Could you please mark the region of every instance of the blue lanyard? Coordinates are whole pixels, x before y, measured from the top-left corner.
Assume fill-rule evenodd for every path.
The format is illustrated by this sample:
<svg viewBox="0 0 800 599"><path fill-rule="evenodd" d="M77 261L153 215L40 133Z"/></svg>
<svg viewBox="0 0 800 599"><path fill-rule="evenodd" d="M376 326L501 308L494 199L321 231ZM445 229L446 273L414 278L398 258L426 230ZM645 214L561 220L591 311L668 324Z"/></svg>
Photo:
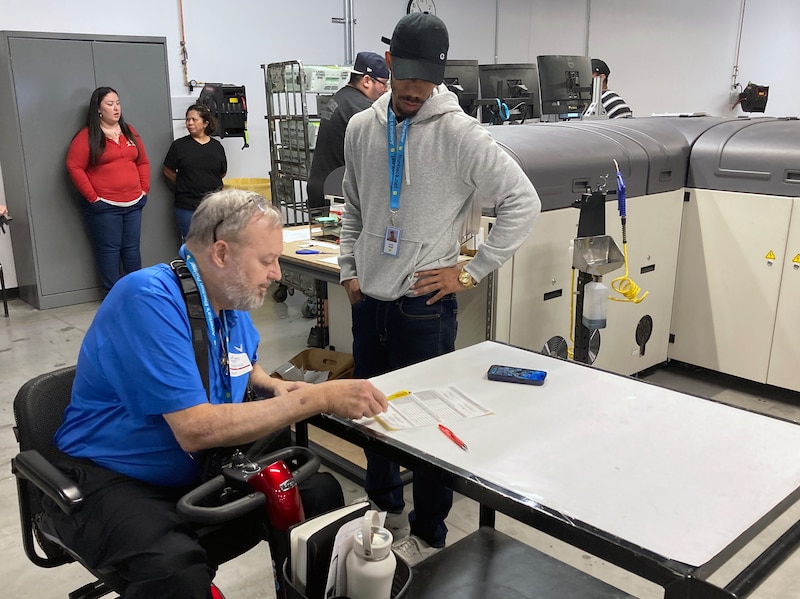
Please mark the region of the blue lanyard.
<svg viewBox="0 0 800 599"><path fill-rule="evenodd" d="M404 153L409 122L408 117L403 121L401 135L399 145L397 143L397 136L396 132L397 120L392 108L390 99L388 106L387 119L387 132L389 176L391 190L390 197L390 208L394 213L399 209L399 205L403 171L404 159Z"/></svg>
<svg viewBox="0 0 800 599"><path fill-rule="evenodd" d="M228 365L227 347L228 341L227 320L223 309L220 313L220 328L222 335L218 338L214 312L210 304L196 261L189 250L184 247L185 262L196 283L201 301L207 326L209 343L215 352L220 352L221 378L223 385L227 390L231 389L230 373ZM230 391L226 396L230 398Z"/></svg>

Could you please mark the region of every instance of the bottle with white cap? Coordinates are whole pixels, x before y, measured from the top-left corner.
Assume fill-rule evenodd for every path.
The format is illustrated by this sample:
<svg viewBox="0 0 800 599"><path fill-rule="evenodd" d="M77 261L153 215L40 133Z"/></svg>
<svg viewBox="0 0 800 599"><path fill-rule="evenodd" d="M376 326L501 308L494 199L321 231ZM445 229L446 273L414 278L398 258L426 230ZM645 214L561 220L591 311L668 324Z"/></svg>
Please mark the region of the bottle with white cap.
<svg viewBox="0 0 800 599"><path fill-rule="evenodd" d="M348 599L390 599L392 584L396 567L396 559L392 551L393 536L389 530L380 526L378 511L370 510L363 516L361 529L355 532L353 548L346 558L347 594Z"/></svg>

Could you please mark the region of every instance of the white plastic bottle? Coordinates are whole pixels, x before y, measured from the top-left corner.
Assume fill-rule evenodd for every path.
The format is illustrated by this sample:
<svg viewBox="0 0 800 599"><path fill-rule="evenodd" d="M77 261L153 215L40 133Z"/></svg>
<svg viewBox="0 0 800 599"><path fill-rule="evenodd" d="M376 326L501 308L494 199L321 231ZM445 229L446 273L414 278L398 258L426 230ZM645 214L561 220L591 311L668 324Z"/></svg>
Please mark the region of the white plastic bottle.
<svg viewBox="0 0 800 599"><path fill-rule="evenodd" d="M584 326L590 329L598 329L606 327L608 298L609 292L608 287L601 282L597 281L591 281L584 286L584 293L582 322Z"/></svg>
<svg viewBox="0 0 800 599"><path fill-rule="evenodd" d="M378 512L370 509L362 519L362 529L355 532L353 548L346 558L347 594L348 599L390 599L392 584L396 567L396 559L391 549L393 538L390 531L380 526Z"/></svg>

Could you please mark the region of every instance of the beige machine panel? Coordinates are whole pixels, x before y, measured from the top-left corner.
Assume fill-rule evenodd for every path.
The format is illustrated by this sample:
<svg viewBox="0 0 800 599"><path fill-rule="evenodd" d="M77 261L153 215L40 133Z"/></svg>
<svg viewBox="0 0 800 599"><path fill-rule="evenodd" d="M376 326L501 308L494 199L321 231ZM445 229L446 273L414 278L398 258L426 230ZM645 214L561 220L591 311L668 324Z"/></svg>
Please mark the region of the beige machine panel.
<svg viewBox="0 0 800 599"><path fill-rule="evenodd" d="M768 384L800 391L800 335L798 335L798 314L800 310L800 199L794 197L786 251L782 261L782 276L767 379Z"/></svg>
<svg viewBox="0 0 800 599"><path fill-rule="evenodd" d="M672 324L674 339L668 354L670 358L760 382L766 382L782 275L782 266L785 262L788 231L793 202L793 198L696 189L691 191L690 200L684 207Z"/></svg>
<svg viewBox="0 0 800 599"><path fill-rule="evenodd" d="M541 212L532 234L514 256L510 298L505 306L502 297L497 298L498 322L502 308L510 309L509 326L509 342L513 345L539 351L549 338L557 335L570 340L570 299L573 288L571 262L569 251L570 242L577 234L578 210L573 208Z"/></svg>
<svg viewBox="0 0 800 599"><path fill-rule="evenodd" d="M649 292L641 303L609 301L607 327L600 331L600 348L594 366L615 372L630 375L666 361L667 357L683 203L683 189L669 192L629 199L627 203L627 226L629 278L641 288L639 296ZM606 233L612 235L622 250L621 226L615 202L607 203L606 220ZM603 282L609 287L611 297L624 298L612 288L613 279L624 276L624 267L603 277Z"/></svg>
<svg viewBox="0 0 800 599"><path fill-rule="evenodd" d="M600 346L594 366L622 374L633 374L666 360L683 201L683 189L628 199L628 233L629 277L649 294L641 304L609 301L607 327L600 330ZM572 278L572 262L569 247L577 232L579 210L572 208L542 212L531 236L513 258L513 273L504 268L499 275L501 285L509 276L514 278L505 287L511 291L508 301L499 292L496 304L498 323L503 322L503 310L509 310L508 327L510 343L527 349L541 350L546 342L554 336L564 337L571 349L574 304L570 303L575 283ZM610 201L606 205L606 231L622 249L621 227L616 202ZM641 320L648 315L652 324L647 341L641 347L637 340L637 329ZM613 297L623 297L611 289L613 278L624 276L624 268L603 276L603 281L609 288ZM501 330L498 326L496 339L501 340Z"/></svg>

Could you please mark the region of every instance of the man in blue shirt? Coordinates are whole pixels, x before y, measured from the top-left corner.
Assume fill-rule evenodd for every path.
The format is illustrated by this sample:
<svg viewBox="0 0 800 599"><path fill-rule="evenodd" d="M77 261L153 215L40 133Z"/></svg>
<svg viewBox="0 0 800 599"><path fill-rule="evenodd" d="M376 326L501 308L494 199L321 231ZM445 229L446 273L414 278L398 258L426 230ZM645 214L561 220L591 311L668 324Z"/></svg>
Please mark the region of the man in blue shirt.
<svg viewBox="0 0 800 599"><path fill-rule="evenodd" d="M350 418L376 415L388 407L384 396L366 380L335 380L315 386L271 378L258 364L259 335L247 312L262 305L270 283L281 278L279 263L283 243L280 213L258 194L226 189L208 197L196 211L181 254L196 282L206 320L208 339L208 394L196 362L187 310L178 279L167 264L159 264L130 274L117 283L101 305L81 345L71 402L54 440L66 457L60 466L80 484L87 498L82 510L68 517L51 504L45 506L50 526L91 568L115 567L128 582L125 598L156 597L207 598L216 567L190 528L176 515L176 500L199 481L200 473L194 454L210 448L234 446L255 441L312 415L327 412ZM266 400L243 403L247 382Z"/></svg>

